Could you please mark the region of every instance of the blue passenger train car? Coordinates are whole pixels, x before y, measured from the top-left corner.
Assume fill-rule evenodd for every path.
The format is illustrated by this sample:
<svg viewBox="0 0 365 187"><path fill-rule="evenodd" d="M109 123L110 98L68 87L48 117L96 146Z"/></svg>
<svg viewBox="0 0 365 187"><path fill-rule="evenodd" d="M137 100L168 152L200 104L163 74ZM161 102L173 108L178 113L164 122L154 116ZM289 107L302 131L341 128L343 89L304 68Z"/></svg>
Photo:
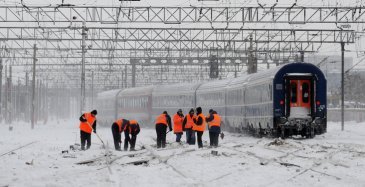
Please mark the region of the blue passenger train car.
<svg viewBox="0 0 365 187"><path fill-rule="evenodd" d="M311 139L316 134L326 133L327 123L326 88L326 80L321 70L312 64L306 63L291 63L261 72L244 76L237 78L201 83L185 84L179 84L159 86L152 86L140 88L129 88L119 92L114 92L118 95L110 98L116 98L117 105L115 113L126 118L142 119L145 123L153 123L153 119L165 110L172 114L180 108L182 108L186 114L190 108L202 107L206 114L210 108L215 110L222 116L223 124L223 128L238 132L246 131L258 135L265 135L280 136L283 138L294 135L300 135ZM106 106L100 105L104 109ZM109 107L113 108L112 103Z"/></svg>

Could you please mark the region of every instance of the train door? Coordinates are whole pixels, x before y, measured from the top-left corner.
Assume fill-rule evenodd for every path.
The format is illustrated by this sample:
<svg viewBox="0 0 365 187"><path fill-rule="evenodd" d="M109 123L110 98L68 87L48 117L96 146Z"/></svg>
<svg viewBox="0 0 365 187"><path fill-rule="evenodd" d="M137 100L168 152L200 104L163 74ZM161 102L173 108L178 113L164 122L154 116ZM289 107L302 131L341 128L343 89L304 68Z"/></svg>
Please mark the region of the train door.
<svg viewBox="0 0 365 187"><path fill-rule="evenodd" d="M311 98L312 100L311 93L311 81L307 79L290 79L289 82L289 90L288 88L289 94L289 101L290 113L289 117L292 118L310 118L311 114Z"/></svg>

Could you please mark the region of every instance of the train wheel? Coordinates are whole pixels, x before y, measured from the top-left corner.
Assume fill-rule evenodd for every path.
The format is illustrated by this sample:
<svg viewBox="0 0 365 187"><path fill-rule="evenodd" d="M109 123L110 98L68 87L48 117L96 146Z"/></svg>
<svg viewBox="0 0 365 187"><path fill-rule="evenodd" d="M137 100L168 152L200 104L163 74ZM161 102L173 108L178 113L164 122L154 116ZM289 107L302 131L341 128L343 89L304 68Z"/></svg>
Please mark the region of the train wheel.
<svg viewBox="0 0 365 187"><path fill-rule="evenodd" d="M279 135L280 129L274 127L272 131L272 135L276 138L280 137L280 133Z"/></svg>
<svg viewBox="0 0 365 187"><path fill-rule="evenodd" d="M281 139L285 139L285 128L282 127L281 130L281 136L280 134Z"/></svg>
<svg viewBox="0 0 365 187"><path fill-rule="evenodd" d="M315 135L316 134L323 134L323 132L322 125L318 125L316 129Z"/></svg>
<svg viewBox="0 0 365 187"><path fill-rule="evenodd" d="M251 124L250 127L250 131L251 135L255 136L255 130L253 126L253 124Z"/></svg>
<svg viewBox="0 0 365 187"><path fill-rule="evenodd" d="M310 128L310 138L314 138L315 134L315 129L312 125Z"/></svg>
<svg viewBox="0 0 365 187"><path fill-rule="evenodd" d="M303 128L301 131L301 136L303 139L306 135L306 131L307 132L306 128Z"/></svg>
<svg viewBox="0 0 365 187"><path fill-rule="evenodd" d="M262 138L264 134L264 130L262 128L260 123L259 125L259 129L256 131L258 131L257 134L259 138Z"/></svg>
<svg viewBox="0 0 365 187"><path fill-rule="evenodd" d="M250 127L248 123L245 130L245 132L248 134L250 134Z"/></svg>
<svg viewBox="0 0 365 187"><path fill-rule="evenodd" d="M274 136L273 132L273 129L270 128L268 124L267 126L266 133L268 137L273 137Z"/></svg>

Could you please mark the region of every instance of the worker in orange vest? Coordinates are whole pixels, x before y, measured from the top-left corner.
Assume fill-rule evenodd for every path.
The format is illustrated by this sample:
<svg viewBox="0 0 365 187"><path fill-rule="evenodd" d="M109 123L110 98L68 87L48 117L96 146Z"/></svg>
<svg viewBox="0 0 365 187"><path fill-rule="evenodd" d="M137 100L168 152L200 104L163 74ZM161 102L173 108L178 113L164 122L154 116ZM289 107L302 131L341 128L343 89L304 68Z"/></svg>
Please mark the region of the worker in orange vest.
<svg viewBox="0 0 365 187"><path fill-rule="evenodd" d="M128 120L121 118L120 118L113 123L111 127L112 132L114 141L115 150L120 151L121 151L121 145L120 145L122 142L121 138L121 134L124 130L127 125L129 125L129 120Z"/></svg>
<svg viewBox="0 0 365 187"><path fill-rule="evenodd" d="M125 134L125 138L124 149L126 152L128 149L128 141L130 145L130 151L135 151L135 146L138 133L139 135L140 130L140 126L136 120L130 120L128 125L126 126L124 130ZM129 136L130 134L131 136L131 137Z"/></svg>
<svg viewBox="0 0 365 187"><path fill-rule="evenodd" d="M195 124L194 120L195 116L194 114L194 110L192 107L189 112L190 113L186 115L183 122L183 129L186 133L186 142L190 145L195 145L195 133L192 128L193 128L194 124Z"/></svg>
<svg viewBox="0 0 365 187"><path fill-rule="evenodd" d="M209 115L206 119L206 121L208 124L209 134L210 142L210 146L213 147L217 147L218 145L219 133L220 135L221 129L221 118L217 113L217 112L212 109L209 110Z"/></svg>
<svg viewBox="0 0 365 187"><path fill-rule="evenodd" d="M194 124L193 129L197 134L198 147L203 149L202 136L205 130L206 126L206 119L203 113L202 114L202 109L201 107L197 107L196 110L196 118L194 118L195 126Z"/></svg>
<svg viewBox="0 0 365 187"><path fill-rule="evenodd" d="M178 109L177 113L173 116L174 132L175 135L176 133L176 142L180 142L181 138L183 134L183 131L182 124L184 120L184 116L181 109Z"/></svg>
<svg viewBox="0 0 365 187"><path fill-rule="evenodd" d="M88 112L81 115L79 119L80 121L80 127L79 125L80 130L81 148L83 150L85 150L85 145L87 141L87 145L86 149L89 149L91 145L91 134L92 132L96 133L96 120L97 110L92 110L90 113Z"/></svg>
<svg viewBox="0 0 365 187"><path fill-rule="evenodd" d="M167 127L169 127L169 131L172 131L171 123L171 119L167 112L168 111L164 111L161 115L157 116L156 121L156 125L157 143L157 148L165 148L166 144L166 137L167 131L166 133Z"/></svg>

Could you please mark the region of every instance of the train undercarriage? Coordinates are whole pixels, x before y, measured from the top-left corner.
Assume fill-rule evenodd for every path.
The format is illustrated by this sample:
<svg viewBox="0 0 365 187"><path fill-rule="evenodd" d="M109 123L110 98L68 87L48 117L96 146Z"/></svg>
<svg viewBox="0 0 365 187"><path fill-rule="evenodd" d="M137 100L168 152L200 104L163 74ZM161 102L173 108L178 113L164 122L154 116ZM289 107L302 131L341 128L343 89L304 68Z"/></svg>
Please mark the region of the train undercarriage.
<svg viewBox="0 0 365 187"><path fill-rule="evenodd" d="M286 119L285 117L281 117L277 122L276 129L277 129L275 133L276 137L286 138L291 136L300 135L301 137L310 138L314 138L315 135L319 135L325 133L327 128L326 124L326 120L325 118L321 118L317 117L313 121L312 118L296 118Z"/></svg>
<svg viewBox="0 0 365 187"><path fill-rule="evenodd" d="M289 120L283 117L276 120L276 125L272 128L268 127L264 128L255 128L254 126L248 125L246 127L239 130L235 129L234 132L245 132L256 137L279 137L283 139L290 137L296 136L300 136L303 138L313 138L317 135L323 134L327 131L326 118L316 118L313 120L310 118L303 119L299 118L293 119L289 119Z"/></svg>

